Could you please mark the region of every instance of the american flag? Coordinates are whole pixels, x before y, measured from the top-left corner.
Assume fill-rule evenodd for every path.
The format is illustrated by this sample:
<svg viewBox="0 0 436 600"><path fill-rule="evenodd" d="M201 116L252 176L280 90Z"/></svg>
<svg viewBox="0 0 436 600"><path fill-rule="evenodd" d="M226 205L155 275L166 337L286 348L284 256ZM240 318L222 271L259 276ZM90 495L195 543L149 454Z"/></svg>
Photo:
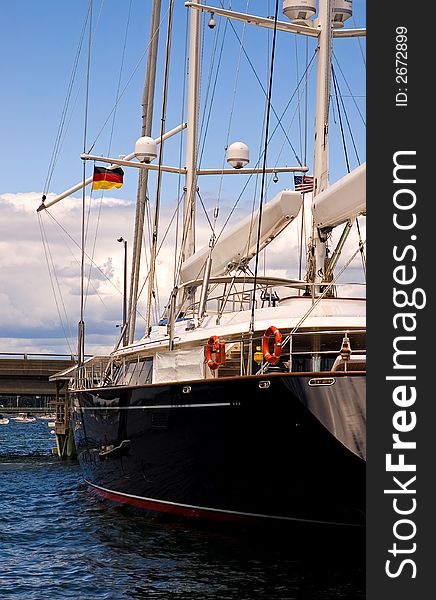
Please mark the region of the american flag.
<svg viewBox="0 0 436 600"><path fill-rule="evenodd" d="M314 188L314 178L310 176L294 176L294 181L295 191L298 191L302 193L312 192Z"/></svg>

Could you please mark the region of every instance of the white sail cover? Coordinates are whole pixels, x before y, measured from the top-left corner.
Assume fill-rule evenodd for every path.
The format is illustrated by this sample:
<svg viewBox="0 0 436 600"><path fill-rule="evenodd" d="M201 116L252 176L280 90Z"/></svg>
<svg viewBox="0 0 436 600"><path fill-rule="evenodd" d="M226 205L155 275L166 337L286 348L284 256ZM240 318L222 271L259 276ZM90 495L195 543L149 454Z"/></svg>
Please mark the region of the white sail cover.
<svg viewBox="0 0 436 600"><path fill-rule="evenodd" d="M221 235L215 245L212 255L212 262L211 277L224 276L230 269L246 263L256 254L259 211L256 211L253 215L249 215L237 225ZM295 219L302 205L302 194L287 189L280 192L269 202L263 207L261 224L260 249L264 248L288 225ZM181 271L181 281L185 282L197 279L201 277L209 251L209 247L205 247L195 253L184 262Z"/></svg>
<svg viewBox="0 0 436 600"><path fill-rule="evenodd" d="M366 162L339 180L315 197L313 204L313 213L315 224L318 228L333 228L366 212Z"/></svg>
<svg viewBox="0 0 436 600"><path fill-rule="evenodd" d="M159 352L155 354L153 362L153 383L163 383L179 381L186 381L200 379L204 379L204 350L202 346L197 348L180 349L169 352Z"/></svg>

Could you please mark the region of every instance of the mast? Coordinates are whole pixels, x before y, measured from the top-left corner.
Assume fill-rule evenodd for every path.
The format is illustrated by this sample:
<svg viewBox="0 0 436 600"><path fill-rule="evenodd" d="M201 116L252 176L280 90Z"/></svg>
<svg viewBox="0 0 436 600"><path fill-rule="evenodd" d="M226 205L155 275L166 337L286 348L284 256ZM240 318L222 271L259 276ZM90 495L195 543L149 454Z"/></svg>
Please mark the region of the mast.
<svg viewBox="0 0 436 600"><path fill-rule="evenodd" d="M314 187L312 205L313 210L315 197L328 186L328 130L331 75L332 33L332 0L319 0L318 29L319 27L317 69L315 140L314 157ZM324 265L326 254L326 242L313 222L312 229L312 250L311 259L314 263L309 270L311 283L321 283L324 277Z"/></svg>
<svg viewBox="0 0 436 600"><path fill-rule="evenodd" d="M164 85L162 99L161 126L160 134L159 169L157 175L157 180L155 210L152 234L152 244L150 254L150 265L148 277L148 293L146 319L146 327L145 334L149 335L151 327L151 315L155 283L156 265L158 246L158 235L160 215L160 209L162 182L162 170L161 168L163 159L164 141L163 139L165 131L168 93L168 80L170 63L171 45L172 27L174 4L174 0L170 0L169 6L166 47L166 54L164 76Z"/></svg>
<svg viewBox="0 0 436 600"><path fill-rule="evenodd" d="M141 170L139 175L136 207L135 224L133 240L131 281L130 282L129 307L128 313L129 317L128 343L132 343L135 335L137 299L139 283L139 278L144 220L148 178L148 170ZM153 0L149 42L149 49L147 63L146 75L144 83L142 103L142 119L141 136L151 136L155 87L155 82L161 8L161 0Z"/></svg>
<svg viewBox="0 0 436 600"><path fill-rule="evenodd" d="M188 78L187 118L186 165L187 170L185 184L184 215L183 219L184 229L184 234L181 260L185 260L195 252L195 201L197 190L197 167L198 145L198 129L200 93L200 60L201 32L200 25L201 15L200 11L190 9L189 67ZM198 0L197 4L202 4L202 0Z"/></svg>

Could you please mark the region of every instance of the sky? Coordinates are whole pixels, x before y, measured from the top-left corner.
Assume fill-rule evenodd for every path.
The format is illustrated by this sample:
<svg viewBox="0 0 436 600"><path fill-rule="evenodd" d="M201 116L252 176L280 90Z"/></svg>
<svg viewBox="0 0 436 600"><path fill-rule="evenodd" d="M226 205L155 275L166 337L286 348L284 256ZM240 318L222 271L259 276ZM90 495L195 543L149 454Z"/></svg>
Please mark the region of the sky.
<svg viewBox="0 0 436 600"><path fill-rule="evenodd" d="M94 0L92 4L92 39L89 48L89 30L84 27L89 1L24 0L2 3L3 31L0 39L2 88L0 110L0 352L69 354L76 352L76 334L80 303L79 290L81 191L48 210L37 213L43 192L50 199L83 179L83 165L79 155L85 150L101 156L117 156L131 152L140 133L140 102L145 71L151 4L149 0ZM216 17L217 25L213 31L205 27L202 66L201 167L222 168L226 144L240 139L250 146L251 167L259 160L265 110L265 94L268 83L272 33ZM93 260L85 307L88 353L109 352L117 337L122 317L123 247L116 239L123 235L131 252L138 172L126 168L124 186L101 195L94 192L89 207L86 252ZM280 34L277 39L270 131L274 132L268 151L268 166L295 166L299 160L312 168L313 100L308 100L307 143L304 134L305 111L303 91L293 94L315 49L312 41ZM347 118L340 120L335 95L332 99L330 134L330 181L334 182L347 171L340 130L341 123L351 150L348 156L351 169L365 160L365 40L336 40L333 63ZM175 8L166 130L172 129L187 117L181 102L184 92L186 21L184 2L177 0ZM199 192L209 218L219 204L219 227L224 223L247 180L232 175L222 181L220 177L202 177ZM271 274L298 277L298 252L295 223L270 245L265 261ZM170 234L158 257L158 288L162 306L172 285L174 253ZM162 188L161 239L171 219L183 186L177 175L170 175ZM267 16L275 14L273 0L225 0L234 10ZM236 223L259 199L260 180L251 179L229 222ZM164 163L178 166L180 158L180 135L165 144ZM280 175L278 184L269 179L265 198L270 199L281 189L294 186L291 175ZM158 74L153 135L159 135L163 79ZM198 210L198 245L207 244L210 231L201 205ZM354 14L349 27L365 27L365 1L354 0ZM168 1L162 0L162 39L159 52L159 67L163 66ZM315 74L313 61L308 72L309 91L313 90ZM358 263L352 264L351 279L358 278ZM143 319L139 315L137 337L142 336ZM155 181L151 179L149 196L153 199ZM92 173L92 163L86 163L86 177ZM343 257L344 262L354 250L353 246ZM280 127L276 117L284 112ZM209 4L220 5L220 0L210 0Z"/></svg>

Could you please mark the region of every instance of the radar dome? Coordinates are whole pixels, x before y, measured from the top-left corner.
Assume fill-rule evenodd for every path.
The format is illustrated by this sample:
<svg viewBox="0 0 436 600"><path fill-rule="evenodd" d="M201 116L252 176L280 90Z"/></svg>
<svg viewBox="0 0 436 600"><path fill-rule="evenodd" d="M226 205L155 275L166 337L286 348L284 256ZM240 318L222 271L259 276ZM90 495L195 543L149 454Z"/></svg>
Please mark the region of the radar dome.
<svg viewBox="0 0 436 600"><path fill-rule="evenodd" d="M143 136L136 141L135 148L135 156L140 162L149 163L157 157L157 145L153 138L147 136Z"/></svg>
<svg viewBox="0 0 436 600"><path fill-rule="evenodd" d="M227 149L226 155L227 161L230 165L236 169L239 169L245 166L249 163L249 149L247 145L242 142L233 142Z"/></svg>
<svg viewBox="0 0 436 600"><path fill-rule="evenodd" d="M283 0L283 11L285 15L289 20L294 21L305 21L311 18L316 12L316 0Z"/></svg>
<svg viewBox="0 0 436 600"><path fill-rule="evenodd" d="M334 0L333 5L333 24L337 26L343 24L346 20L352 16L352 0Z"/></svg>

